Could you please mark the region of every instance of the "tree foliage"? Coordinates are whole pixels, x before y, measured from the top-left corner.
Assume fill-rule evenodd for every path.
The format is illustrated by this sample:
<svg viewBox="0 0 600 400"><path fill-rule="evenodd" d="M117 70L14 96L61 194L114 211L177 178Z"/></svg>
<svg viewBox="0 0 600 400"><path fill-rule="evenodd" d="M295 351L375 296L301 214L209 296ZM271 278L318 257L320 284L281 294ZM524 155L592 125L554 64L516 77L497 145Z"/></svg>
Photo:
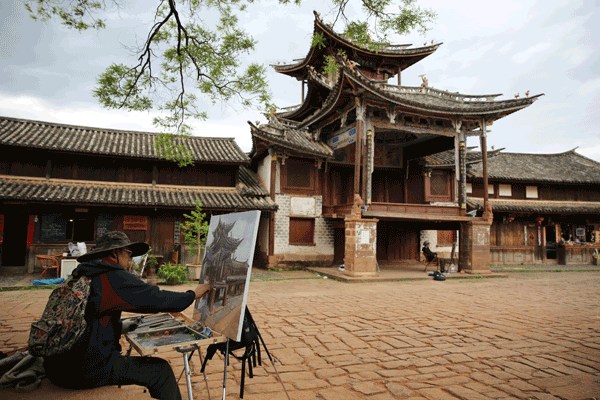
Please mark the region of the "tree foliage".
<svg viewBox="0 0 600 400"><path fill-rule="evenodd" d="M251 6L254 0L152 0L151 4L155 7L153 24L149 28L145 42L137 49L136 58L130 65L115 63L107 67L97 80L94 95L105 108L131 110L160 110L160 117L155 118L154 123L164 133L190 134L189 118L207 119L206 111L198 109L199 98L208 99L213 103L235 101L246 107L259 106L266 110L272 107L265 66L255 63L244 63L242 56L254 51L255 41L243 28L237 16ZM403 34L413 29L424 31L436 15L431 11L419 9L412 0L402 0L396 12L393 0L358 0L366 17L353 20L348 15L349 0L330 0L335 14L334 24L341 20L345 25L345 35L360 45L376 46L387 42L389 35L395 33ZM106 28L107 23L102 16L108 16L111 8L119 8L129 0L25 0L25 6L33 18L41 20L58 19L64 26L81 31ZM191 158L182 151L168 151L165 157L179 161L181 165L191 163ZM302 0L277 0L282 5L300 4ZM164 149L169 149L169 137L162 139ZM313 45L324 46L324 42L313 37Z"/></svg>
<svg viewBox="0 0 600 400"><path fill-rule="evenodd" d="M202 202L198 200L195 204L195 208L188 214L183 214L185 221L180 225L180 230L184 237L184 241L191 252L197 259L195 264L200 264L200 260L199 258L206 242L210 225L206 219L206 214L203 210Z"/></svg>
<svg viewBox="0 0 600 400"><path fill-rule="evenodd" d="M363 13L366 17L359 19L353 19L347 15L347 7L351 0L332 0L337 7L337 14L334 24L340 19L345 25L344 35L358 45L377 50L390 44L390 36L406 34L414 30L424 34L436 17L436 13L432 10L419 7L414 0L374 0L361 0Z"/></svg>

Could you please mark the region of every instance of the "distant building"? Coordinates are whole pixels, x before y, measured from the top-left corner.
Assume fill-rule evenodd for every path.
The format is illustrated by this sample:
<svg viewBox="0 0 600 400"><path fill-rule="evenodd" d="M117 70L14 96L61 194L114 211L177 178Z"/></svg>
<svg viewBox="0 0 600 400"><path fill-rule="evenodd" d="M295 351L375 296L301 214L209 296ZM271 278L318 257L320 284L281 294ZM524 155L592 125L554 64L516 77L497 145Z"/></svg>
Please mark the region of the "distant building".
<svg viewBox="0 0 600 400"><path fill-rule="evenodd" d="M488 169L488 194L494 217L490 233L491 264L591 264L593 251L600 251L600 164L571 150L563 153L553 154L531 154L500 152L489 158ZM468 169L468 180L471 184L467 188L468 206L476 211L483 208L483 173L481 163L474 163Z"/></svg>

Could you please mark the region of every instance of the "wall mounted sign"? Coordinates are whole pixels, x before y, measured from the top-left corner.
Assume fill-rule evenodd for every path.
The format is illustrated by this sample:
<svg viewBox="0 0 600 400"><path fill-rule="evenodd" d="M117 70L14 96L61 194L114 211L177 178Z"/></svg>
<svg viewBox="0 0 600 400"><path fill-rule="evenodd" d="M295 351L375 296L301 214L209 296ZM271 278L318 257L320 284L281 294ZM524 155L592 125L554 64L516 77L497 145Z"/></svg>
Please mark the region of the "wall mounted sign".
<svg viewBox="0 0 600 400"><path fill-rule="evenodd" d="M356 128L353 128L337 134L327 140L327 144L334 150L345 147L356 141Z"/></svg>
<svg viewBox="0 0 600 400"><path fill-rule="evenodd" d="M129 216L125 215L123 222L123 230L136 231L146 231L148 226L148 218L145 216Z"/></svg>

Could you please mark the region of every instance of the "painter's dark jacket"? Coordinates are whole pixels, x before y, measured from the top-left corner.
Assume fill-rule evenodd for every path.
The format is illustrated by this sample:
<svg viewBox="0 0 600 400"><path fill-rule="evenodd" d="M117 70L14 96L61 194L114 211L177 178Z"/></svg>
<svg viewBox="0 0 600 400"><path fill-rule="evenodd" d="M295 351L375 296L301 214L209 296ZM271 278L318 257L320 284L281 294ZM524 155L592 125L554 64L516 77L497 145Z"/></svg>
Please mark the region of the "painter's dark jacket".
<svg viewBox="0 0 600 400"><path fill-rule="evenodd" d="M45 358L44 365L47 377L55 384L69 388L83 388L97 385L109 376L111 369L121 350L119 342L121 334L121 311L140 313L173 312L183 311L194 302L195 296L194 291L180 292L161 290L157 286L149 285L119 266L99 260L93 260L79 265L73 273L92 277L90 295L86 311L88 326L86 335L76 347L67 353Z"/></svg>

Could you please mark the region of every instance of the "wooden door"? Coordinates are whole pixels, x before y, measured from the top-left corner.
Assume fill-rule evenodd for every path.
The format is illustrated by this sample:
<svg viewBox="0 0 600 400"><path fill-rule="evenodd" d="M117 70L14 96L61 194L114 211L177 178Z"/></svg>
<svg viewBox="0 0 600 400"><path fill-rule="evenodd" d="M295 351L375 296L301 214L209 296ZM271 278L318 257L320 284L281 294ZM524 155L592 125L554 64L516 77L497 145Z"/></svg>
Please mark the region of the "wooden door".
<svg viewBox="0 0 600 400"><path fill-rule="evenodd" d="M26 261L28 222L28 215L20 212L9 212L4 215L4 230L2 248L2 266L24 266Z"/></svg>
<svg viewBox="0 0 600 400"><path fill-rule="evenodd" d="M418 254L418 230L412 228L406 224L401 222L379 221L377 228L377 257L378 261L390 263L405 261L414 261L419 259Z"/></svg>
<svg viewBox="0 0 600 400"><path fill-rule="evenodd" d="M166 258L171 256L174 250L174 218L163 216L155 216L151 222L149 242L152 249L152 253L156 255L161 255Z"/></svg>
<svg viewBox="0 0 600 400"><path fill-rule="evenodd" d="M334 228L334 257L333 264L334 266L344 264L345 246L345 230L342 226L342 228Z"/></svg>

